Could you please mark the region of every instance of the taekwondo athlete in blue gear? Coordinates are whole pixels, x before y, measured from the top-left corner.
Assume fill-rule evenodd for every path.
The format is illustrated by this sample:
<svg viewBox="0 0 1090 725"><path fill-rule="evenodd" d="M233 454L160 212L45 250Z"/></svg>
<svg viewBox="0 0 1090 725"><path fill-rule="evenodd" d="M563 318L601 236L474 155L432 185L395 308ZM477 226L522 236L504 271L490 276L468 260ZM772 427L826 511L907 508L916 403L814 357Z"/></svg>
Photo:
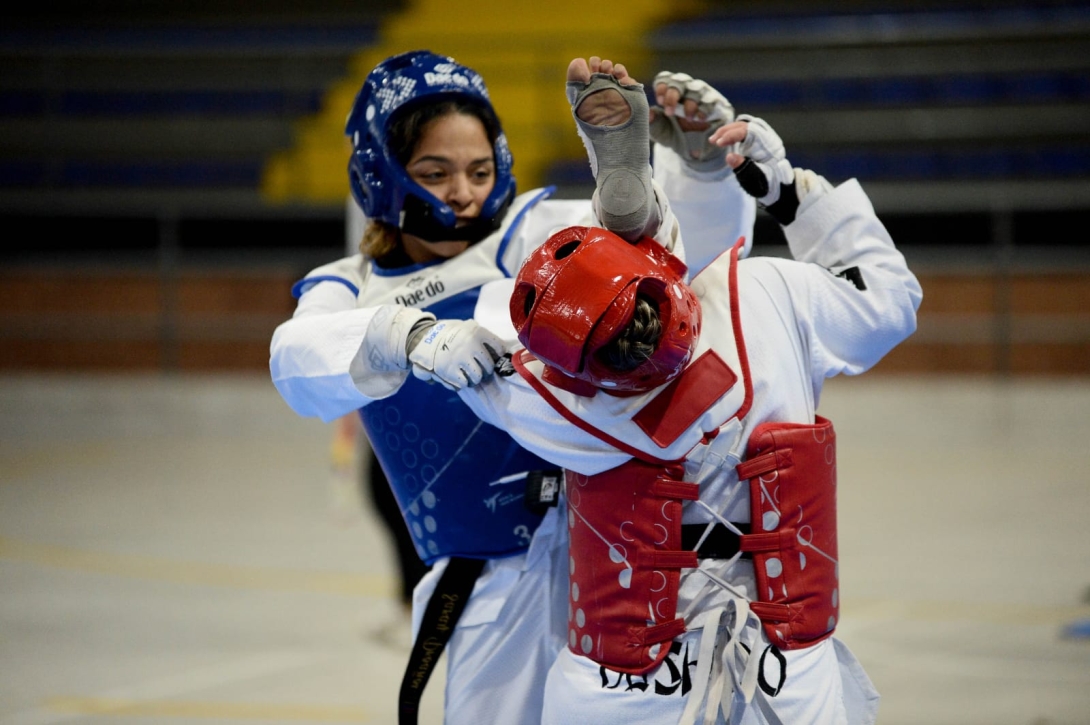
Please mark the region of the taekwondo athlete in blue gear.
<svg viewBox="0 0 1090 725"><path fill-rule="evenodd" d="M417 379L408 379L396 394L359 409L364 427L401 508L419 555L428 565L445 556L488 558L524 552L541 517L523 505L519 481L489 487L510 477L550 466L515 444L507 434L489 426L483 426L456 396ZM370 73L346 121L346 133L354 144L349 163L350 190L366 216L396 226L429 242L461 239L475 244L498 228L516 193L511 154L502 131L493 142L496 181L475 222L459 227L455 211L412 179L387 142L393 116L448 96L473 101L492 112L484 81L477 73L446 58L424 51L401 54L385 61ZM400 299L441 319L471 320L478 295L476 286L448 292L443 280L436 279ZM405 278L428 274L428 265L413 265L389 270L376 267L371 271L379 277ZM473 480L484 484L477 492L465 486ZM509 240L500 239L500 252Z"/></svg>

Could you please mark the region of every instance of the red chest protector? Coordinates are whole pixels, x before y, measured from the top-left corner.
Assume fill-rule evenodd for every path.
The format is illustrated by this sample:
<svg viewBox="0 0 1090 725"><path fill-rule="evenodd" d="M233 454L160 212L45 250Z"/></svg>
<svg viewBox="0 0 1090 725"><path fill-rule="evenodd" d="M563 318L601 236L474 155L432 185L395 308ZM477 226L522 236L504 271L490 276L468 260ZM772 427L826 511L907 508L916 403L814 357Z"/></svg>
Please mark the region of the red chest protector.
<svg viewBox="0 0 1090 725"><path fill-rule="evenodd" d="M697 566L697 552L680 550L682 501L699 498L698 484L683 482L681 464L656 464L635 459L592 477L566 471L566 488L570 542L569 649L617 671L643 675L658 665L668 653L668 642L685 631L685 621L675 616L681 568ZM832 635L839 617L835 433L831 422L818 416L816 424L767 423L758 427L748 440L746 460L737 466L739 480L749 480L752 533L741 536L740 550L752 553L759 600L750 604L771 642L786 650L808 647Z"/></svg>
<svg viewBox="0 0 1090 725"><path fill-rule="evenodd" d="M588 477L567 470L565 478L571 555L569 574L569 646L572 651L623 673L642 674L656 667L668 654L670 641L685 631L685 622L675 616L681 567L697 567L697 553L681 550L682 500L695 500L700 492L696 484L682 482L683 466L653 464L634 459L611 470Z"/></svg>
<svg viewBox="0 0 1090 725"><path fill-rule="evenodd" d="M753 553L759 600L750 606L762 621L768 639L782 649L796 649L814 644L832 635L839 617L835 433L831 421L818 416L814 425L769 423L759 426L748 440L746 460L737 466L740 481L749 479L753 533L742 537L740 549Z"/></svg>

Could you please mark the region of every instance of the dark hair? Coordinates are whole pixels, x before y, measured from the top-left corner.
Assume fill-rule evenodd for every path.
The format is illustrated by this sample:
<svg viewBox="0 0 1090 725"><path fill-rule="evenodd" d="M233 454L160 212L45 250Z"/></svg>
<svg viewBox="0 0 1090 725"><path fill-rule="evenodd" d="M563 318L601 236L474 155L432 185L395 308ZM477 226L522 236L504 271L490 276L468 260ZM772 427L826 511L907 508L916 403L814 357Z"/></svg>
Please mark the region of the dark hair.
<svg viewBox="0 0 1090 725"><path fill-rule="evenodd" d="M648 360L656 349L662 330L658 307L653 300L646 296L638 293L632 318L617 338L611 341L600 350L599 354L602 360L612 368L621 372L628 372L635 369Z"/></svg>
<svg viewBox="0 0 1090 725"><path fill-rule="evenodd" d="M388 147L403 168L408 162L427 125L434 120L452 113L474 116L479 119L484 127L490 143L494 144L500 133L500 125L498 119L492 109L472 100L461 98L453 98L419 105L396 115L391 121L388 134Z"/></svg>

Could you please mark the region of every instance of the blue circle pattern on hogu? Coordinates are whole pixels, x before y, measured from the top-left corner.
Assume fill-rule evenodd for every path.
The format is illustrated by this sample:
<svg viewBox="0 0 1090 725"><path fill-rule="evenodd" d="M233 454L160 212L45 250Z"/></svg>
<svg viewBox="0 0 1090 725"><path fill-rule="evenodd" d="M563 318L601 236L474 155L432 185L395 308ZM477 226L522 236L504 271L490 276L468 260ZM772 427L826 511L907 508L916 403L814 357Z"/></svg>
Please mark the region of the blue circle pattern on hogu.
<svg viewBox="0 0 1090 725"><path fill-rule="evenodd" d="M426 383L411 376L394 396L368 404L359 411L374 452L387 476L420 557L429 564L442 557L498 558L518 553L528 548L530 537L543 517L528 510L524 504L525 477L518 475L528 471L556 468L522 448L506 432L482 422L454 393L437 384ZM471 319L477 296L477 289L447 299L427 309L441 318Z"/></svg>

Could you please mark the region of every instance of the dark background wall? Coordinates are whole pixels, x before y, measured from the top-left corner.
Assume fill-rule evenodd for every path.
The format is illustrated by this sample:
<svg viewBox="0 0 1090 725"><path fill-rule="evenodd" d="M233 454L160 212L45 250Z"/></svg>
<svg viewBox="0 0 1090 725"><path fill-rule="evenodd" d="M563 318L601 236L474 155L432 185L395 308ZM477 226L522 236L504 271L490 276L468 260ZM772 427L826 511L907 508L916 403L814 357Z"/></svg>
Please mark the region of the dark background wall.
<svg viewBox="0 0 1090 725"><path fill-rule="evenodd" d="M0 370L261 370L272 330L294 307L288 291L295 278L344 249L343 200L272 202L261 193L262 174L269 156L292 146L300 122L319 112L327 89L346 75L354 57L380 41L383 20L405 9L406 2L118 2L40 3L5 11L0 43ZM1082 2L909 2L707 3L698 15L662 24L643 38L655 68L684 70L720 86L738 109L767 118L786 140L793 162L817 169L835 182L858 176L925 286L918 333L880 365L876 373L954 372L1081 375L1090 372L1090 261L1082 228L1090 197L1090 5ZM557 158L546 177L562 197L586 194L590 180L584 158ZM756 235L758 253L782 253L777 226L762 215Z"/></svg>

